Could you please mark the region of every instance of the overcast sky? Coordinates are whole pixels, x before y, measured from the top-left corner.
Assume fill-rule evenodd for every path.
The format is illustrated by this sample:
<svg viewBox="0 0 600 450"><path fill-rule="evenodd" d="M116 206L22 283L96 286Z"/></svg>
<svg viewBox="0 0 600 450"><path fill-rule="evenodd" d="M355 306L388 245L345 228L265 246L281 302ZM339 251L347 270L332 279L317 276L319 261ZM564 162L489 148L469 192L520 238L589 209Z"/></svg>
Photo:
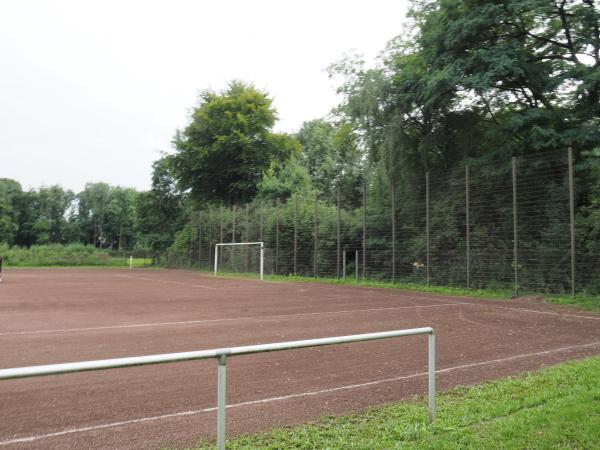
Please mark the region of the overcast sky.
<svg viewBox="0 0 600 450"><path fill-rule="evenodd" d="M213 1L189 0L52 1L6 0L0 2L0 178L13 178L25 188L56 184L79 192L87 182L104 181L111 184L146 189L150 186L151 165L169 145L175 130L186 125L191 108L197 104L197 93L207 88L219 90L233 79L251 82L271 95L280 118L275 130L290 132L297 131L303 121L325 116L337 102L334 86L324 69L350 52L362 54L370 61L395 36L401 33L409 0L319 0L288 1L246 0Z"/></svg>

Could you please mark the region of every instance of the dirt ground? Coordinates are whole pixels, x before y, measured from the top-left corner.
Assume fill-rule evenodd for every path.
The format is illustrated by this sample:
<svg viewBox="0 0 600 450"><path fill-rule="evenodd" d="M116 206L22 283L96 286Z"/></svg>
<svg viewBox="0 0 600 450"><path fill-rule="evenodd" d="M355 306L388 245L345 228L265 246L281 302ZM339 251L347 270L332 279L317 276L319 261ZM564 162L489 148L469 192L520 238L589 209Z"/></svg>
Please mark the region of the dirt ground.
<svg viewBox="0 0 600 450"><path fill-rule="evenodd" d="M166 353L431 326L437 334L437 384L439 389L479 382L569 360L600 354L600 315L523 300L494 301L394 290L301 283L286 283L231 279L184 271L105 269L55 269L21 270L6 270L0 289L0 368ZM214 438L216 426L216 361L208 360L15 380L0 381L0 448L149 448L193 446L199 436ZM427 392L427 339L425 335L397 339L233 357L228 360L228 436L314 420L325 414L341 414Z"/></svg>

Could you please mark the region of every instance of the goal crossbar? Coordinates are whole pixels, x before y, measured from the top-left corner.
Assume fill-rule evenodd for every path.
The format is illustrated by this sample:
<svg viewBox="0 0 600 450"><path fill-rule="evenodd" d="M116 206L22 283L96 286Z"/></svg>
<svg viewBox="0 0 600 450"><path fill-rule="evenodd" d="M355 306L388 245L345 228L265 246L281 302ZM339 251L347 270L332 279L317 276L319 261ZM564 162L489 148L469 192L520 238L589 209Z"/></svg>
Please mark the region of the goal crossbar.
<svg viewBox="0 0 600 450"><path fill-rule="evenodd" d="M257 242L221 243L217 243L215 246L214 269L214 275L217 275L219 255L219 248L227 246L247 246L256 245L260 246L260 280L264 280L264 242Z"/></svg>

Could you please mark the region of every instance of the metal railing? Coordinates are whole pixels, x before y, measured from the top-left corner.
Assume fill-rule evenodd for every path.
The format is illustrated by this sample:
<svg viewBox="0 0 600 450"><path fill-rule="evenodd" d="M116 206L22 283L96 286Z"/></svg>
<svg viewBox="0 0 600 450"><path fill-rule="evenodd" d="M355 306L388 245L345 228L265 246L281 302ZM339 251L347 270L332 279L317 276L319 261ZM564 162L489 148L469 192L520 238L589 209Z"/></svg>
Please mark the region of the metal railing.
<svg viewBox="0 0 600 450"><path fill-rule="evenodd" d="M108 369L214 358L218 359L217 445L220 450L225 449L226 397L226 370L227 358L231 356L303 348L392 338L428 334L428 408L429 420L433 421L435 417L435 334L433 328L429 327L361 334L254 345L197 351L132 357L91 361L34 366L17 368L0 369L0 380L14 379Z"/></svg>

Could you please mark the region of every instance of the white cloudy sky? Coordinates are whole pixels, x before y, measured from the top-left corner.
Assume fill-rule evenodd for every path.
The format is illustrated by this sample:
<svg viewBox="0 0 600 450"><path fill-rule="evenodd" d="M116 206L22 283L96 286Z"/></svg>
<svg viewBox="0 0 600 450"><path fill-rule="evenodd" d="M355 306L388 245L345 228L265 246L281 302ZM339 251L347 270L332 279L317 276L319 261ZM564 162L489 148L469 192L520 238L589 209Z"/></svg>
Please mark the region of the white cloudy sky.
<svg viewBox="0 0 600 450"><path fill-rule="evenodd" d="M162 150L170 150L170 141L176 129L185 127L190 109L196 104L197 93L206 88L221 90L232 78L247 81L269 92L279 113L278 131L296 131L304 121L326 115L337 101L332 82L328 79L325 68L348 53L358 52L371 60L383 48L386 42L400 33L409 1L306 0L302 1L238 0L218 1L184 0L158 1L140 0L64 1L1 0L0 5L0 178L14 178L26 188L55 184L77 191L90 181L105 181L111 184L147 189L150 184L151 165Z"/></svg>

